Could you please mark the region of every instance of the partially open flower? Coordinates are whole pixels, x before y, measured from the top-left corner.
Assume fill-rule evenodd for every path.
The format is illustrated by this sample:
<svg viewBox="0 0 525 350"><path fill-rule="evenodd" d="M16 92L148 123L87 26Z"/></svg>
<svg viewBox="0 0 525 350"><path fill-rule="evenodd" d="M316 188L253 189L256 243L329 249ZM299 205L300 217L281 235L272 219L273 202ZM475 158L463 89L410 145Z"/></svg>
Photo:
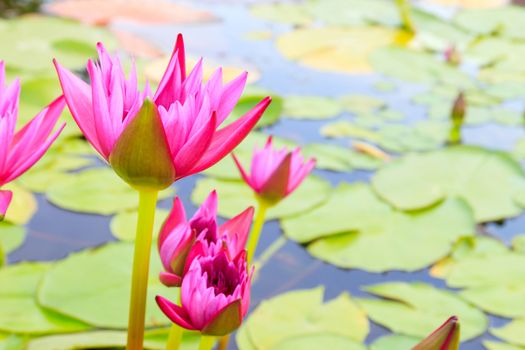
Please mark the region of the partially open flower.
<svg viewBox="0 0 525 350"><path fill-rule="evenodd" d="M165 271L160 273L160 279L166 286L180 286L185 269L192 263L188 256L196 241L205 242L205 248L212 244L217 244L226 240L228 252L231 256L236 256L244 249L253 217L253 208L249 208L230 220L219 226L217 222L217 208L218 204L217 195L214 190L188 222L183 205L179 198L175 198L172 209L159 234L158 245L160 255Z"/></svg>
<svg viewBox="0 0 525 350"><path fill-rule="evenodd" d="M250 285L251 275L247 270L246 255L244 250L231 260L228 249L216 249L211 255L196 255L183 278L181 288L181 307L160 296L156 296L156 301L163 312L171 321L188 330L196 330L206 335L221 336L231 333L240 326L248 310L250 298ZM196 245L194 249L202 249L201 245Z"/></svg>
<svg viewBox="0 0 525 350"><path fill-rule="evenodd" d="M64 123L55 133L53 131L65 104L62 96L53 101L18 131L15 132L17 122L20 90L20 83L18 79L7 87L5 83L5 63L0 60L0 187L16 179L36 163L44 154L65 126ZM13 195L10 191L2 190L0 194L0 218L3 218Z"/></svg>
<svg viewBox="0 0 525 350"><path fill-rule="evenodd" d="M222 84L222 70L218 69L204 85L201 59L187 76L183 38L179 34L170 62L154 96L147 86L143 93L138 90L137 76L134 66L127 79L118 58L110 56L102 44L98 43L99 63L88 61L87 68L91 85L86 83L54 61L68 106L75 120L87 139L105 160L109 162L119 176L131 185L138 188L162 189L179 179L199 172L213 165L229 153L242 141L255 125L272 99L267 97L240 118L223 128L218 129L234 108L245 86L247 73L242 74L227 84Z"/></svg>
<svg viewBox="0 0 525 350"><path fill-rule="evenodd" d="M431 334L411 350L459 350L460 325L457 317L452 315L447 321Z"/></svg>
<svg viewBox="0 0 525 350"><path fill-rule="evenodd" d="M269 137L266 144L263 149L254 151L251 166L251 172L248 174L234 154L232 154L236 164L244 180L255 192L259 198L265 201L269 204L275 204L294 191L311 171L315 166L315 159L310 159L305 162L299 147L290 152L286 149L277 150L272 147L272 138Z"/></svg>

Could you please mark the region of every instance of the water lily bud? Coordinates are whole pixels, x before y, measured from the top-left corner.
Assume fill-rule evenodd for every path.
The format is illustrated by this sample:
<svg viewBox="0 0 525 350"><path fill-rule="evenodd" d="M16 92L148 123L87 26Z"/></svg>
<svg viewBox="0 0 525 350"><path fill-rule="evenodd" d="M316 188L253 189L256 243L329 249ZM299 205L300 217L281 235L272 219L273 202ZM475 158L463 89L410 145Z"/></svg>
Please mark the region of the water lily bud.
<svg viewBox="0 0 525 350"><path fill-rule="evenodd" d="M466 112L466 103L465 96L463 92L460 92L457 97L453 105L453 107L451 113L451 117L454 123L458 124L462 124L464 120Z"/></svg>
<svg viewBox="0 0 525 350"><path fill-rule="evenodd" d="M452 315L447 321L431 334L421 342L415 346L412 350L459 350L460 325L457 317Z"/></svg>
<svg viewBox="0 0 525 350"><path fill-rule="evenodd" d="M175 170L172 159L169 146L161 120L156 106L151 100L145 99L141 108L135 117L126 127L122 132L111 152L109 157L109 161L114 170L122 179L135 188L143 188L159 190L163 189L171 185L175 178Z"/></svg>
<svg viewBox="0 0 525 350"><path fill-rule="evenodd" d="M461 62L461 56L459 52L455 46L453 45L446 49L444 53L445 60L450 64L456 66L460 64Z"/></svg>

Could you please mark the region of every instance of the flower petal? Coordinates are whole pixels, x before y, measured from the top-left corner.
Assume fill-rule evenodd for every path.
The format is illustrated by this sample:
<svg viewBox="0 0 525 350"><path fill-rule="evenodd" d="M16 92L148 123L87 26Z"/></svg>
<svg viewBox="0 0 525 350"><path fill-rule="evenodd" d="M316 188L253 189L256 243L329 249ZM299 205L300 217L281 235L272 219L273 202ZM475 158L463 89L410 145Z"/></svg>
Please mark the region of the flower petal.
<svg viewBox="0 0 525 350"><path fill-rule="evenodd" d="M221 237L226 234L230 240L230 244L235 244L233 255L237 255L240 251L244 249L249 233L250 227L252 223L254 212L254 207L249 207L238 215L229 220L219 227L219 236Z"/></svg>
<svg viewBox="0 0 525 350"><path fill-rule="evenodd" d="M170 232L172 232L175 227L187 221L184 207L181 200L176 196L173 201L173 205L168 217L166 219L160 231L158 238L158 247L159 249Z"/></svg>
<svg viewBox="0 0 525 350"><path fill-rule="evenodd" d="M184 328L190 330L196 330L196 328L192 325L187 313L183 308L179 306L160 296L156 296L155 300L162 311L171 321Z"/></svg>
<svg viewBox="0 0 525 350"><path fill-rule="evenodd" d="M10 203L12 198L12 192L7 190L0 190L0 221L4 219L5 214Z"/></svg>
<svg viewBox="0 0 525 350"><path fill-rule="evenodd" d="M234 331L241 325L242 321L242 313L241 300L237 299L227 305L218 311L204 327L200 332L207 335L218 336L223 336L228 334Z"/></svg>
<svg viewBox="0 0 525 350"><path fill-rule="evenodd" d="M162 271L164 272L160 272L159 277L160 281L166 286L169 287L180 287L181 283L182 283L182 279L181 277L171 273Z"/></svg>
<svg viewBox="0 0 525 350"><path fill-rule="evenodd" d="M210 145L207 151L186 175L197 173L208 168L216 163L233 150L248 134L253 128L259 120L271 101L271 97L266 97L256 106L242 117L218 131L214 134Z"/></svg>

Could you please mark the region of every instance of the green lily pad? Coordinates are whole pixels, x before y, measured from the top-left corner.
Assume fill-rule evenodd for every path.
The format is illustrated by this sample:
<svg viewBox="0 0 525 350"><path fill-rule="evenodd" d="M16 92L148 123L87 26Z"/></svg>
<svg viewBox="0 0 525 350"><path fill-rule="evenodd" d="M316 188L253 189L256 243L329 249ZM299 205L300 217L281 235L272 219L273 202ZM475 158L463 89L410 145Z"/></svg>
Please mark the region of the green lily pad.
<svg viewBox="0 0 525 350"><path fill-rule="evenodd" d="M522 347L509 344L502 343L491 341L484 341L483 343L484 347L488 350L524 350L525 348L525 347Z"/></svg>
<svg viewBox="0 0 525 350"><path fill-rule="evenodd" d="M28 223L36 212L38 208L38 204L33 194L20 186L14 183L9 183L1 188L4 190L9 190L13 192L13 196L10 204L7 210L4 220L11 223L19 225L24 225Z"/></svg>
<svg viewBox="0 0 525 350"><path fill-rule="evenodd" d="M499 338L509 343L520 346L525 347L525 319L515 319L503 326L498 328L491 328L490 333Z"/></svg>
<svg viewBox="0 0 525 350"><path fill-rule="evenodd" d="M122 241L128 241L130 242L135 240L136 231L137 215L138 215L136 211L127 211L119 213L113 217L110 223L110 228L112 235ZM155 240L163 224L169 213L169 210L161 209L157 208L155 212L155 221L153 231L153 236Z"/></svg>
<svg viewBox="0 0 525 350"><path fill-rule="evenodd" d="M252 313L237 334L238 344L241 350L252 349L313 349L298 338L310 339L316 344L321 345L323 339L329 344L333 344L335 349L366 349L361 343L369 332L369 325L366 316L362 310L358 308L347 293L342 294L333 300L323 303L323 288L319 287L315 289L289 292L270 299L264 300Z"/></svg>
<svg viewBox="0 0 525 350"><path fill-rule="evenodd" d="M55 311L97 327L116 329L123 329L127 327L133 251L133 245L126 243L112 243L98 249L76 253L57 263L46 273L38 289L38 300L40 304ZM160 260L154 246L151 259L146 315L146 327L163 326L170 323L155 303L154 296L161 294L176 299L176 291L163 288L158 278L161 268Z"/></svg>
<svg viewBox="0 0 525 350"><path fill-rule="evenodd" d="M343 107L341 103L335 99L317 96L287 96L284 101L284 109L283 113L287 118L302 119L310 119L314 120L319 119L326 119L335 117L343 111Z"/></svg>
<svg viewBox="0 0 525 350"><path fill-rule="evenodd" d="M305 25L310 23L313 19L306 9L301 4L289 3L272 3L264 4L265 3L253 5L250 9L251 14L262 19L269 21L293 25Z"/></svg>
<svg viewBox="0 0 525 350"><path fill-rule="evenodd" d="M138 192L133 189L122 180L109 168L97 168L83 171L75 174L75 176L65 178L61 183L57 183L50 187L46 194L48 200L53 204L64 209L79 212L105 215L109 215L126 210L134 209L138 207ZM173 188L159 192L159 199L171 197L174 192Z"/></svg>
<svg viewBox="0 0 525 350"><path fill-rule="evenodd" d="M268 92L268 94L246 94L240 98L234 109L228 118L223 124L226 125L242 116L253 108L263 99L270 94L272 95L272 102L266 110L257 124L258 128L270 125L276 123L279 119L283 111L283 99L280 97Z"/></svg>
<svg viewBox="0 0 525 350"><path fill-rule="evenodd" d="M27 345L26 350L60 350L83 349L96 349L119 348L125 347L127 340L127 332L123 331L115 331L101 330L87 332L57 335L52 335L31 340ZM144 339L144 349L155 350L164 350L166 347L167 335L166 331L161 338L151 332L146 331ZM180 348L182 350L196 350L198 347L199 337L193 334L185 333Z"/></svg>
<svg viewBox="0 0 525 350"><path fill-rule="evenodd" d="M414 210L429 207L448 197L459 197L467 201L472 208L478 222L492 221L515 216L521 213L522 209L515 200L516 193L523 189L525 185L525 177L522 169L509 155L503 152L487 150L478 147L458 146L422 154L411 154L390 163L378 171L372 179L372 186L379 196L397 208L404 210Z"/></svg>
<svg viewBox="0 0 525 350"><path fill-rule="evenodd" d="M256 201L252 190L245 182L238 180L224 180L212 178L198 179L191 198L193 203L199 205L204 201L212 190L216 189L220 200L218 210L219 214L224 217L232 217L238 214L250 206L256 206ZM332 189L328 182L320 178L313 176L309 176L305 180L296 190L278 204L267 211L267 220L292 216L308 211L323 203L331 193Z"/></svg>
<svg viewBox="0 0 525 350"><path fill-rule="evenodd" d="M525 12L521 7L515 6L505 6L505 7L493 9L476 9L464 11L460 11L453 21L466 30L479 35L487 35L495 33L516 39L524 39L525 37L522 26L525 20Z"/></svg>
<svg viewBox="0 0 525 350"><path fill-rule="evenodd" d="M0 246L5 254L7 254L16 249L22 245L25 239L26 235L26 230L24 227L11 224L7 222L0 222Z"/></svg>
<svg viewBox="0 0 525 350"><path fill-rule="evenodd" d="M370 350L392 350L411 349L421 341L422 339L403 335L393 334L395 335L389 335L383 336L374 341L370 346Z"/></svg>
<svg viewBox="0 0 525 350"><path fill-rule="evenodd" d="M424 338L443 323L451 315L456 315L461 320L462 328L461 333L463 342L483 334L488 324L488 320L484 314L473 306L456 296L453 292L439 289L423 283L416 283L390 282L367 287L366 291L386 299L357 299L358 304L366 310L370 318L375 322L397 333L415 337Z"/></svg>
<svg viewBox="0 0 525 350"><path fill-rule="evenodd" d="M48 264L36 263L23 263L6 267L0 270L0 284L2 287L0 293L0 331L12 333L33 334L47 334L51 333L83 331L89 328L86 324L70 318L59 313L49 310L38 305L35 299L36 289L43 276L50 267Z"/></svg>
<svg viewBox="0 0 525 350"><path fill-rule="evenodd" d="M403 48L393 46L378 49L371 54L370 61L375 70L386 75L408 81L419 83L433 83L442 82L459 87L466 88L473 85L472 80L469 76L455 68L441 61L432 55Z"/></svg>
<svg viewBox="0 0 525 350"><path fill-rule="evenodd" d="M302 151L305 157L312 157L316 159L316 168L344 172L348 172L355 169L372 170L377 169L384 161L366 154L360 153L352 149L329 144L311 144L304 147Z"/></svg>
<svg viewBox="0 0 525 350"><path fill-rule="evenodd" d="M3 350L26 350L27 337L13 334L8 334L10 335L0 335L0 349Z"/></svg>
<svg viewBox="0 0 525 350"><path fill-rule="evenodd" d="M32 72L44 72L53 74L54 70L51 59L56 58L61 64L69 68L76 68L83 67L89 58L96 56L96 48L94 43L101 42L110 47L114 45L114 39L108 31L61 18L36 15L1 21L0 38L3 42L10 42L13 37L18 38L13 44L0 49L0 55L10 70L22 70Z"/></svg>
<svg viewBox="0 0 525 350"><path fill-rule="evenodd" d="M317 258L343 268L357 268L372 272L382 272L390 270L417 271L448 255L458 237L474 234L474 221L469 207L462 201L450 200L428 210L409 213L394 210L376 198L368 186L361 184L348 185L342 184L335 190L331 200L308 214L284 220L282 227L287 236L302 242L316 240L307 247L310 254Z"/></svg>
<svg viewBox="0 0 525 350"><path fill-rule="evenodd" d="M341 97L341 103L347 112L356 114L371 113L385 105L384 101L378 98L372 96L366 95L350 95Z"/></svg>

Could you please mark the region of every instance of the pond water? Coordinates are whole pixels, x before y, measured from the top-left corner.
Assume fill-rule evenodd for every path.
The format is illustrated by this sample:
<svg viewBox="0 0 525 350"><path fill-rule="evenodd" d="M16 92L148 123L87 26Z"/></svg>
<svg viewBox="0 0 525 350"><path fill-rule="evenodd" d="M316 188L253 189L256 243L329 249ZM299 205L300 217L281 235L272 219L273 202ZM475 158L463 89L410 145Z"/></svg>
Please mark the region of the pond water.
<svg viewBox="0 0 525 350"><path fill-rule="evenodd" d="M117 22L114 26L135 33L160 47L166 52L170 52L176 33L184 33L188 52L195 56L201 55L215 61L247 64L257 68L261 75L257 85L281 95L312 95L334 97L352 94L373 95L387 102L389 106L409 116L407 121L425 118L425 107L410 102L410 97L424 91L424 86L389 78L397 87L395 91L381 92L374 88L376 83L386 79L378 75L353 75L323 72L300 65L283 57L277 50L272 40L246 40L246 33L256 31L271 31L275 35L289 30L289 26L272 23L251 16L246 6L237 2L202 2L192 5L213 12L223 20L209 23L185 25L143 25ZM371 296L361 290L363 286L390 281L426 282L441 288L448 288L445 281L431 277L427 269L412 273L394 271L379 274L356 270L343 270L314 258L300 245L288 239L262 267L252 288L252 308L262 300L286 291L325 285L326 298L333 298L343 291L347 291L356 296ZM96 246L115 239L109 231L110 217L74 213L57 208L48 202L43 195L37 195L39 209L28 225L28 238L21 247L9 255L9 261L13 263L26 260L54 260L66 257L69 253ZM318 130L327 121L313 121L282 119L276 123L262 130L266 133L281 136L303 145L328 142L341 145L348 145L348 139L325 139ZM464 143L506 150L511 150L516 141L525 135L524 128L491 124L464 128ZM517 234L525 232L525 215L501 223L486 225L486 231L507 243ZM358 170L348 173L338 173L322 170L315 170L315 174L328 180L334 186L341 182L369 181L372 172ZM277 221L270 221L265 225L258 252L262 252L283 235ZM195 207L189 200L196 181L203 176L199 175L176 183L176 192L183 200L188 212L192 212ZM488 333L462 345L461 350L482 349L482 340L495 339ZM372 322L367 344L390 331ZM501 326L507 322L504 318L490 316L490 326ZM171 200L167 199L160 202L161 207L170 208ZM230 349L237 349L235 342L231 342ZM523 104L517 103L515 108L522 108Z"/></svg>

